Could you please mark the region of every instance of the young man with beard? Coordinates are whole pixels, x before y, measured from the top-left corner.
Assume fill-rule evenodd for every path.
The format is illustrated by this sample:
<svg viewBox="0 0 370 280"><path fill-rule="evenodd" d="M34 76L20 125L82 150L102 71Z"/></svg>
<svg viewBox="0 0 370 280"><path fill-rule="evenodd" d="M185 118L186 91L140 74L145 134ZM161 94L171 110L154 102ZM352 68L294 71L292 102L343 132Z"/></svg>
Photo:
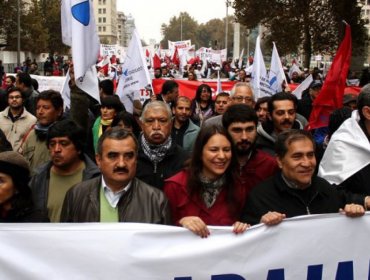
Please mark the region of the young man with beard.
<svg viewBox="0 0 370 280"><path fill-rule="evenodd" d="M51 160L36 169L36 173L32 178L30 184L32 191L34 204L37 208L47 212L51 222L59 222L63 203L65 195L70 188L76 184L89 179L99 176L100 172L98 168L95 164L88 156L83 153L84 139L86 138L85 131L74 122L72 120L66 119L57 122L49 128L46 140L46 145L49 149Z"/></svg>
<svg viewBox="0 0 370 280"><path fill-rule="evenodd" d="M0 112L0 126L12 146L14 151L18 150L21 144L22 139L29 130L36 122L36 118L24 108L24 95L19 88L12 88L6 93L8 104L9 105L4 111Z"/></svg>
<svg viewBox="0 0 370 280"><path fill-rule="evenodd" d="M187 152L192 152L194 142L199 132L200 128L193 123L190 119L191 111L191 100L187 97L181 96L176 99L172 108L172 112L174 117L171 135L173 140Z"/></svg>
<svg viewBox="0 0 370 280"><path fill-rule="evenodd" d="M249 106L245 104L236 104L230 106L224 114L222 119L223 125L227 130L233 140L233 143L235 147L239 169L239 179L241 183L245 188L246 196L247 196L252 188L267 178L274 175L278 170L278 166L275 158L264 152L256 148L257 129L258 119L255 111Z"/></svg>
<svg viewBox="0 0 370 280"><path fill-rule="evenodd" d="M277 137L281 132L286 131L292 129L303 129L302 123L296 119L296 113L298 101L296 97L292 94L287 92L279 92L272 96L268 102L268 107L269 115L267 121L258 126L257 131L258 135L257 142L257 147L263 150L272 155L275 155L274 145Z"/></svg>

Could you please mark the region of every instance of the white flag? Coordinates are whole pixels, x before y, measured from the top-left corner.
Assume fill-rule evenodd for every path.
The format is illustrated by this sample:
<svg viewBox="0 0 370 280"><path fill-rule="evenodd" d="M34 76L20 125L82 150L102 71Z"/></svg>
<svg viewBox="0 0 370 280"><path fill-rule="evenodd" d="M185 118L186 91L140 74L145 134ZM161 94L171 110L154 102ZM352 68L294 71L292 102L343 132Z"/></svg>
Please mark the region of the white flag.
<svg viewBox="0 0 370 280"><path fill-rule="evenodd" d="M220 76L220 70L218 70L217 73L217 88L216 93L218 94L222 92L223 92L221 81Z"/></svg>
<svg viewBox="0 0 370 280"><path fill-rule="evenodd" d="M243 48L240 54L238 64L238 68L241 69L242 67L243 58L244 52L244 48Z"/></svg>
<svg viewBox="0 0 370 280"><path fill-rule="evenodd" d="M284 72L278 52L274 41L273 44L273 49L270 68L269 75L269 81L270 87L273 93L281 92L282 90L282 84L284 80L286 85L287 83L286 78Z"/></svg>
<svg viewBox="0 0 370 280"><path fill-rule="evenodd" d="M258 36L256 42L253 65L252 74L251 72L252 78L251 82L254 92L254 96L256 101L259 98L266 96L271 96L272 94L270 88L265 65L262 52L260 46L260 36Z"/></svg>
<svg viewBox="0 0 370 280"><path fill-rule="evenodd" d="M312 74L311 74L300 84L299 85L292 93L298 98L296 99L301 99L302 97L302 92L308 88L312 82L313 80Z"/></svg>
<svg viewBox="0 0 370 280"><path fill-rule="evenodd" d="M74 71L76 79L83 80L85 74L90 67L96 64L100 49L100 45L95 22L92 1L86 0L62 0L61 12L62 34L63 43L72 47L72 55L74 63Z"/></svg>
<svg viewBox="0 0 370 280"><path fill-rule="evenodd" d="M289 77L292 78L292 74L295 72L299 74L297 75L301 75L302 73L302 72L296 62L294 62L290 68L289 71Z"/></svg>
<svg viewBox="0 0 370 280"><path fill-rule="evenodd" d="M133 100L140 100L140 90L145 88L146 86L151 85L151 81L144 54L140 38L136 29L134 29L132 37L127 50L127 54L124 62L122 66L122 74L120 78L117 90L117 93L125 107L128 112L133 113Z"/></svg>
<svg viewBox="0 0 370 280"><path fill-rule="evenodd" d="M84 78L82 82L81 81L77 79L75 80L76 86L85 92L96 100L100 103L99 86L96 68L95 66L91 66L86 73ZM69 108L70 108L71 101L69 83L70 79L69 70L66 75L65 84L64 82L63 87L61 93L64 103L64 109Z"/></svg>

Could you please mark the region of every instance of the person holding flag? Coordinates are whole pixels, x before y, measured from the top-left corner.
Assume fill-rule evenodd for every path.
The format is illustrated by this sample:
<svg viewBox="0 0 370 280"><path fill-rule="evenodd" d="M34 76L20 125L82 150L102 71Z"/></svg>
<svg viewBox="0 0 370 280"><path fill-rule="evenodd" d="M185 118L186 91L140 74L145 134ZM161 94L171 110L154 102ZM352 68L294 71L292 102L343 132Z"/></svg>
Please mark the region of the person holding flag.
<svg viewBox="0 0 370 280"><path fill-rule="evenodd" d="M99 89L96 69L95 65L99 57L100 43L95 22L92 1L84 0L62 0L61 9L62 41L68 46L72 47L72 57L73 61L70 65L65 84L62 93L65 108L70 108L70 116L76 123L85 128L87 133L89 125L88 124L89 117L88 116L89 100L88 95L92 97L96 102L100 103Z"/></svg>

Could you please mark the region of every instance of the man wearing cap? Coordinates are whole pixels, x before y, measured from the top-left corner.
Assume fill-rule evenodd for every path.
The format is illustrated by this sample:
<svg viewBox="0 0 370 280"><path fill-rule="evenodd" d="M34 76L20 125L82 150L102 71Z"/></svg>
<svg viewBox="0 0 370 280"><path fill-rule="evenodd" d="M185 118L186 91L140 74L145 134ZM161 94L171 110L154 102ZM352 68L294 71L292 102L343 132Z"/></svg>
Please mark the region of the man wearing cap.
<svg viewBox="0 0 370 280"><path fill-rule="evenodd" d="M343 97L343 106L346 107L350 108L352 111L357 109L357 96L355 94L349 93L345 93Z"/></svg>
<svg viewBox="0 0 370 280"><path fill-rule="evenodd" d="M322 86L322 82L319 80L314 80L310 85L308 89L304 90L302 93L302 97L298 102L297 113L304 116L307 120L309 119L312 109L312 104L315 99L318 95L321 90Z"/></svg>
<svg viewBox="0 0 370 280"><path fill-rule="evenodd" d="M370 84L363 87L358 97L357 104L358 110L353 111L351 118L347 119L332 136L321 161L318 175L341 188L353 193L370 195L370 105Z"/></svg>
<svg viewBox="0 0 370 280"><path fill-rule="evenodd" d="M32 202L31 191L28 185L29 176L30 176L29 164L18 152L11 151L0 152L0 179L1 183L0 202L0 209L1 213L0 218L0 223L10 223L33 222L48 222L48 219L45 213L36 209Z"/></svg>

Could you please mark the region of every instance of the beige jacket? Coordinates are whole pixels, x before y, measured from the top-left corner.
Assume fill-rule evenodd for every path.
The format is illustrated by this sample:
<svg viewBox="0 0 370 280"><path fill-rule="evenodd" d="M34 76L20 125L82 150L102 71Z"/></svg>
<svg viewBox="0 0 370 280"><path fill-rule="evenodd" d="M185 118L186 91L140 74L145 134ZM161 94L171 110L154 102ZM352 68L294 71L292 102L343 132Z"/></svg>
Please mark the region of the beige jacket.
<svg viewBox="0 0 370 280"><path fill-rule="evenodd" d="M9 106L4 111L0 112L0 127L3 131L6 136L8 141L10 142L12 146L14 151L17 151L20 147L23 138L30 129L36 122L36 117L30 113L24 108L22 115L14 123L9 116Z"/></svg>

